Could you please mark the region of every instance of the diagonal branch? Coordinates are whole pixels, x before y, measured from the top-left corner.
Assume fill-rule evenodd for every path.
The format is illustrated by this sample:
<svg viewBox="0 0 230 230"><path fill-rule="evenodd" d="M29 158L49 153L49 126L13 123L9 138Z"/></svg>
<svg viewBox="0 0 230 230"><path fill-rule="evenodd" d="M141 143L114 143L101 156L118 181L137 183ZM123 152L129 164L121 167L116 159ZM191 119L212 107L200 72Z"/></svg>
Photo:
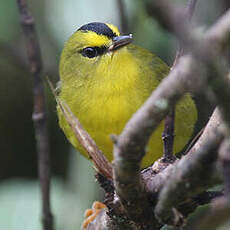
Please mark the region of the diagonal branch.
<svg viewBox="0 0 230 230"><path fill-rule="evenodd" d="M219 174L215 167L215 159L217 152L210 151L210 152L206 149L214 147L216 142L219 146L218 138L223 139L223 134L220 134L217 139L214 136L217 129L221 130L221 126L222 122L218 110L216 109L213 114L200 138L187 155L181 160L176 162L165 169L156 175L154 171L150 169L143 170L141 175L141 179L148 194L151 194L151 204L156 204L158 195L163 189L171 184L180 183L179 177L183 179L181 182L183 186L184 179L186 175L192 178L192 182L195 183L193 187L186 187L185 190L178 190L173 192L174 196L164 197L172 201L171 199L178 199L183 198L185 191L186 195L184 200L182 199L177 203L173 202L172 206L175 207L179 206L178 208L182 215L178 215L181 217L186 216L192 211L196 208L196 204L194 205L194 196L200 195L200 192L205 191L207 184L215 184L220 181ZM94 224L97 226L97 224L106 219L106 223L105 221L103 225L107 227L101 229L110 229L108 226L111 226L111 222L105 216L101 216L96 219ZM205 159L203 158L212 159L210 164L202 164L202 168L200 166L201 159ZM205 181L195 180L201 176L199 175L205 175L206 177ZM175 168L179 173L175 178L176 180L173 179L175 172ZM213 136L213 141L209 140L210 135ZM205 145L208 141L211 145ZM167 206L169 212L171 206ZM187 204L186 209L183 206ZM170 187L170 188L174 189L174 186ZM201 170L195 170L199 168ZM174 212L175 214L180 212ZM178 219L179 221L184 219ZM209 176L212 174L214 176Z"/></svg>
<svg viewBox="0 0 230 230"><path fill-rule="evenodd" d="M213 73L204 71L203 70L209 69L211 64L215 66L212 59L209 59L210 52L209 54L210 47L204 45L208 40L207 34L201 38L196 47L194 42L197 38L186 40L188 35L187 33L184 40L189 45L191 40L192 47L195 51L195 57L188 55L181 57L178 64L170 73L168 77L164 79L160 85L153 93L144 104L133 116L126 125L122 133L117 139L114 149L114 171L115 187L121 202L130 215L132 219L136 220L138 216L140 218L148 206L147 198L143 198L143 185L141 182L139 173L140 169L140 163L145 153L145 147L151 134L160 122L186 91L205 89L205 85L210 84L210 80L214 79ZM222 44L229 39L228 34L228 29L221 30L223 39ZM224 16L225 23L216 23L218 24L213 26L216 27L229 24L229 19L226 23L226 16L228 19L228 15ZM215 77L224 76L222 71L219 71ZM160 4L159 1L154 1L154 3ZM186 33L187 29L183 33L180 31L181 34ZM194 31L192 29L189 35ZM211 46L216 45L213 42ZM218 29L211 28L217 31ZM217 70L220 70L219 65ZM205 36L207 40L203 39Z"/></svg>
<svg viewBox="0 0 230 230"><path fill-rule="evenodd" d="M218 153L218 149L223 139L223 133L216 130L215 134L210 137L193 155L189 154L185 156L182 160L177 163L174 168L173 173L168 179L161 192L158 199L159 200L155 208L155 212L158 218L164 223L170 224L175 226L179 226L184 223L183 216L177 211L181 203L187 199L203 191L209 187L217 184L220 180L216 176L215 169ZM173 196L170 194L174 194Z"/></svg>
<svg viewBox="0 0 230 230"><path fill-rule="evenodd" d="M186 167L187 161L189 164L190 158L192 158L195 154L196 156L196 152L200 150L204 144L204 143L208 142L210 136L212 136L215 131L215 130L220 129L220 124L221 126L222 122L218 109L216 109L211 117L202 134L199 139L196 143L190 150L186 159L186 157L182 158L183 161L185 165L184 167L181 163L182 167L186 169L187 165ZM173 175L174 169L174 165L178 164L177 163L176 161L174 164L169 167L168 167L163 171L162 172L152 176L148 178L143 174L142 175L144 180L145 186L145 188L147 192L152 194L160 192L163 187L168 183L169 179L169 177ZM195 177L195 178L199 176L199 174L197 174L193 176ZM206 167L203 167L203 170L206 171ZM180 194L177 195L180 196Z"/></svg>
<svg viewBox="0 0 230 230"><path fill-rule="evenodd" d="M117 139L114 149L114 179L116 191L122 203L133 221L147 220L143 218L150 218L149 221L153 222L151 209L150 209L147 195L144 191L143 185L140 179L140 162L145 153L145 147L152 132L169 111L171 107L175 106L178 99L184 94L186 89L188 89L189 81L186 79L190 79L193 75L197 77L196 81L200 81L200 70L195 63L188 55L179 60L178 64L170 73L168 77L164 79L160 85L145 103L134 115L129 121L121 134ZM144 212L148 211L148 215Z"/></svg>
<svg viewBox="0 0 230 230"><path fill-rule="evenodd" d="M67 104L63 101L60 100L56 94L55 90L52 84L48 78L48 81L49 85L58 105L62 111L63 115L74 133L76 138L88 154L88 156L93 162L97 171L107 178L112 180L112 167L111 165L98 147L94 141L87 132L82 126L79 121L74 115Z"/></svg>
<svg viewBox="0 0 230 230"><path fill-rule="evenodd" d="M34 20L30 13L28 9L26 0L17 0L20 15L21 25L25 36L26 42L27 52L29 63L30 71L33 76L34 80L34 86L33 90L34 98L34 106L33 119L35 130L38 158L39 177L41 186L42 196L42 221L44 230L53 230L53 218L51 213L50 204L50 182L51 178L50 167L49 144L48 139L47 126L46 111L44 91L41 74L42 70L42 63L39 43L35 29Z"/></svg>

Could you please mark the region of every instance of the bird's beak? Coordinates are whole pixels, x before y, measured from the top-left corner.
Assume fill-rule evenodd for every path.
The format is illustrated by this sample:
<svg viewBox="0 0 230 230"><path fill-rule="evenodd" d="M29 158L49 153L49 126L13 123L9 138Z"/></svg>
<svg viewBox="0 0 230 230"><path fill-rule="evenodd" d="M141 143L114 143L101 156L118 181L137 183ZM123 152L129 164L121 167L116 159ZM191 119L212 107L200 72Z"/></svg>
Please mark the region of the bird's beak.
<svg viewBox="0 0 230 230"><path fill-rule="evenodd" d="M131 43L132 41L132 34L128 35L126 35L114 37L112 41L112 44L109 46L108 51L113 51L118 49Z"/></svg>

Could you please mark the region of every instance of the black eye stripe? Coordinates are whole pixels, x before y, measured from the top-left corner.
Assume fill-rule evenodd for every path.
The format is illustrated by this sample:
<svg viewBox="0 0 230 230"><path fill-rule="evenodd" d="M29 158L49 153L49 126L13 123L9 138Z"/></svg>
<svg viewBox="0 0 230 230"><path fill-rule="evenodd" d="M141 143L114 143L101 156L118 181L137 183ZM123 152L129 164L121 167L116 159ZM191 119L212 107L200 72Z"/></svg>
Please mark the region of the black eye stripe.
<svg viewBox="0 0 230 230"><path fill-rule="evenodd" d="M81 50L80 53L85 57L91 58L104 54L106 51L106 47L102 46L103 47L87 47Z"/></svg>

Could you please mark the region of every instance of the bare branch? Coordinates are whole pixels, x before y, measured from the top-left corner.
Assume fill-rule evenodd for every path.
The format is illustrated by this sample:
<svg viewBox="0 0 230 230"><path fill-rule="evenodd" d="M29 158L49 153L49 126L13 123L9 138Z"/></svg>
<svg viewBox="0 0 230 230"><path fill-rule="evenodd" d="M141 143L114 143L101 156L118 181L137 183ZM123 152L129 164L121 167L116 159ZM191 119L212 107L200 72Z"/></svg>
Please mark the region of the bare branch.
<svg viewBox="0 0 230 230"><path fill-rule="evenodd" d="M34 95L34 107L33 118L35 130L38 158L39 177L41 186L42 196L42 221L44 230L53 230L53 218L51 213L50 204L50 179L51 181L49 147L47 128L46 113L45 99L41 73L42 71L42 63L39 44L35 29L34 20L29 11L27 5L26 0L17 0L20 15L21 25L25 36L26 42L27 52L31 74L33 75L34 81L34 87L33 91Z"/></svg>
<svg viewBox="0 0 230 230"><path fill-rule="evenodd" d="M222 167L222 171L224 179L225 189L225 194L228 199L228 202L230 202L230 147L229 138L227 137L226 136L225 140L221 146L220 151L220 160L219 158Z"/></svg>
<svg viewBox="0 0 230 230"><path fill-rule="evenodd" d="M194 146L191 148L188 154L191 155L195 155L195 152L199 151L200 148L202 148L203 144L208 141L209 137L212 136L215 130L219 129L222 122L218 109L216 109L213 113L201 136ZM153 176L148 178L144 178L145 186L146 191L149 193L159 192L173 172L174 166L175 165L172 165L164 170L164 171L156 175L151 175Z"/></svg>
<svg viewBox="0 0 230 230"><path fill-rule="evenodd" d="M188 17L189 22L191 20L194 13L197 2L197 0L189 0L186 8L186 14Z"/></svg>
<svg viewBox="0 0 230 230"><path fill-rule="evenodd" d="M174 168L172 176L170 176L159 195L159 200L155 208L155 212L158 218L164 223L179 226L183 224L183 216L177 211L179 204L189 198L206 189L210 186L217 184L219 180L216 176L215 169L218 153L218 149L223 138L223 134L216 131L216 134L209 138L207 142L203 144L202 148L191 156L191 154L187 155L180 161L177 164ZM174 194L173 196L170 194Z"/></svg>
<svg viewBox="0 0 230 230"><path fill-rule="evenodd" d="M217 128L219 128L222 123L219 114L218 110L215 110L204 131L198 142L193 147L190 151L187 156L182 159L180 164L177 162L171 165L161 172L157 174L151 168L143 170L141 177L144 184L145 189L149 195L150 193L152 202L150 203L155 203L157 200L157 195L162 189L171 179L168 179L175 173L175 167L177 167L177 170L181 172L181 177L184 178L183 174L188 172L188 166L192 161L194 166L200 165L200 160L199 156L194 162L193 157L198 156L198 152L202 149L204 149L204 143L208 143L210 134L214 135L213 134ZM186 216L192 211L199 205L196 200L197 198L193 198L193 196L198 195L201 191L205 191L207 184L204 183L200 184L200 179L193 188L195 189L190 192L188 197L181 201L178 208L181 213ZM207 168L211 168L210 164L203 164L201 168L202 172L193 170L193 178L197 178L201 175L206 174L210 172L206 181L208 183L216 183L218 180L219 182L217 170L212 171L215 175L212 177L210 177L211 171ZM101 216L95 219L94 226L97 226L96 222L100 223L105 217ZM208 202L212 197L209 196L209 198L202 199L201 203L202 202ZM111 220L105 220L109 222L104 226L111 226ZM178 197L180 197L181 193L178 193ZM212 153L208 153L204 153L212 155ZM120 205L116 204L117 208ZM118 199L115 201L119 203ZM107 215L105 211L104 215ZM199 189L196 190L197 186ZM188 201L191 197L190 202ZM207 159L209 157L206 155ZM182 191L183 196L184 191ZM186 203L183 205L184 201ZM193 168L191 168L191 166L189 170Z"/></svg>
<svg viewBox="0 0 230 230"><path fill-rule="evenodd" d="M163 161L168 161L166 160L172 161L170 160L175 160L175 156L173 154L174 133L175 111L175 108L173 108L171 112L167 115L164 121L164 125L165 127L162 135L163 143L164 148ZM195 8L197 0L189 0L185 11L184 16L186 20L190 21L193 15ZM178 62L179 58L183 55L184 51L181 45L179 45L179 48L176 54L176 56L172 68L176 67L175 66Z"/></svg>
<svg viewBox="0 0 230 230"><path fill-rule="evenodd" d="M60 100L56 94L53 86L51 82L48 80L49 85L56 100L58 105L62 111L63 115L70 126L75 135L76 139L77 139L88 154L89 157L93 162L95 166L97 171L109 179L112 179L112 167L104 155L98 147L94 141L82 126L79 121L74 115L67 104L63 101Z"/></svg>
<svg viewBox="0 0 230 230"><path fill-rule="evenodd" d="M146 9L147 13L158 21L163 28L176 35L180 42L184 45L183 43L184 39L189 41L189 34L190 36L189 29L192 27L189 23L189 17L185 17L185 13L183 8L178 6L179 5L174 4L170 1L166 0L157 1L151 0L145 0L146 4ZM190 6L188 6L189 9L190 12ZM192 3L191 6L193 5Z"/></svg>
<svg viewBox="0 0 230 230"><path fill-rule="evenodd" d="M212 26L207 33L203 36L189 24L185 17L184 18L183 10L174 4L169 1L165 0L157 1L150 0L146 0L147 4L146 5L146 9L149 15L157 19L161 26L170 32L174 34L181 43L192 52L197 55L201 57L204 51L209 52L214 51L212 52L224 51L229 50L229 45L230 35L229 37L230 30L229 26L230 10L229 10L218 20L216 24ZM215 45L215 49L209 49L206 47L211 45L210 44ZM207 44L208 39L211 43ZM211 55L203 55L207 57Z"/></svg>
<svg viewBox="0 0 230 230"><path fill-rule="evenodd" d="M173 108L172 111L168 114L164 120L164 130L162 134L163 144L163 149L164 147L163 154L163 161L169 161L173 162L174 161L176 157L173 154L174 135L174 125L175 115L175 111Z"/></svg>
<svg viewBox="0 0 230 230"><path fill-rule="evenodd" d="M121 28L121 32L123 33L127 33L128 31L128 24L127 13L126 15L124 0L116 0L118 8L120 21Z"/></svg>
<svg viewBox="0 0 230 230"><path fill-rule="evenodd" d="M189 33L188 33L184 40L189 44L191 43L196 55L200 58L198 59L188 55L181 57L177 66L170 73L168 77L164 79L158 88L153 93L143 106L138 110L127 124L121 135L117 139L114 149L114 171L115 187L122 204L130 215L131 219L138 222L141 218L145 210L149 210L148 204L139 173L141 160L145 152L144 150L151 134L160 122L186 91L191 90L197 90L207 85L206 79L213 79L213 74L209 72L208 78L200 76L207 76L203 70L204 66L214 65L212 60L208 59L209 52L205 53L205 48L209 48L204 45L206 41L202 38L195 48L197 38L186 40ZM206 145L202 151L206 154L208 149L213 153L222 139L222 134L220 134L213 142ZM216 161L216 155L214 154L212 160ZM227 30L222 30L223 34L229 31ZM206 159L207 154L201 155ZM216 77L220 75L223 73L221 71ZM185 31L180 30L182 35ZM186 170L185 172L189 174Z"/></svg>
<svg viewBox="0 0 230 230"><path fill-rule="evenodd" d="M201 230L207 229L210 230L215 230L224 223L228 221L229 221L229 217L230 207L228 199L225 198L227 197L223 197L218 199L217 199L212 203L211 207L212 208L207 211L205 217L203 214L202 216L202 220L201 218L198 214L198 216L196 219L195 223L188 227L189 230L194 230L192 229Z"/></svg>

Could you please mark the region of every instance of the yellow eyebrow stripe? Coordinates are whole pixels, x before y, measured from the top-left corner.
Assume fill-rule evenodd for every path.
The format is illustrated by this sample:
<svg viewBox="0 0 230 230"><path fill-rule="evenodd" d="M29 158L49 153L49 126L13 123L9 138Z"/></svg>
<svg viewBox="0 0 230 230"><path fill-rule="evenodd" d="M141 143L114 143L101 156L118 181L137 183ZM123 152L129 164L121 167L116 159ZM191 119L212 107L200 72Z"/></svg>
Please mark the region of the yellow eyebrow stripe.
<svg viewBox="0 0 230 230"><path fill-rule="evenodd" d="M114 33L118 36L120 36L120 33L117 27L111 24L107 23L106 24L113 32Z"/></svg>

